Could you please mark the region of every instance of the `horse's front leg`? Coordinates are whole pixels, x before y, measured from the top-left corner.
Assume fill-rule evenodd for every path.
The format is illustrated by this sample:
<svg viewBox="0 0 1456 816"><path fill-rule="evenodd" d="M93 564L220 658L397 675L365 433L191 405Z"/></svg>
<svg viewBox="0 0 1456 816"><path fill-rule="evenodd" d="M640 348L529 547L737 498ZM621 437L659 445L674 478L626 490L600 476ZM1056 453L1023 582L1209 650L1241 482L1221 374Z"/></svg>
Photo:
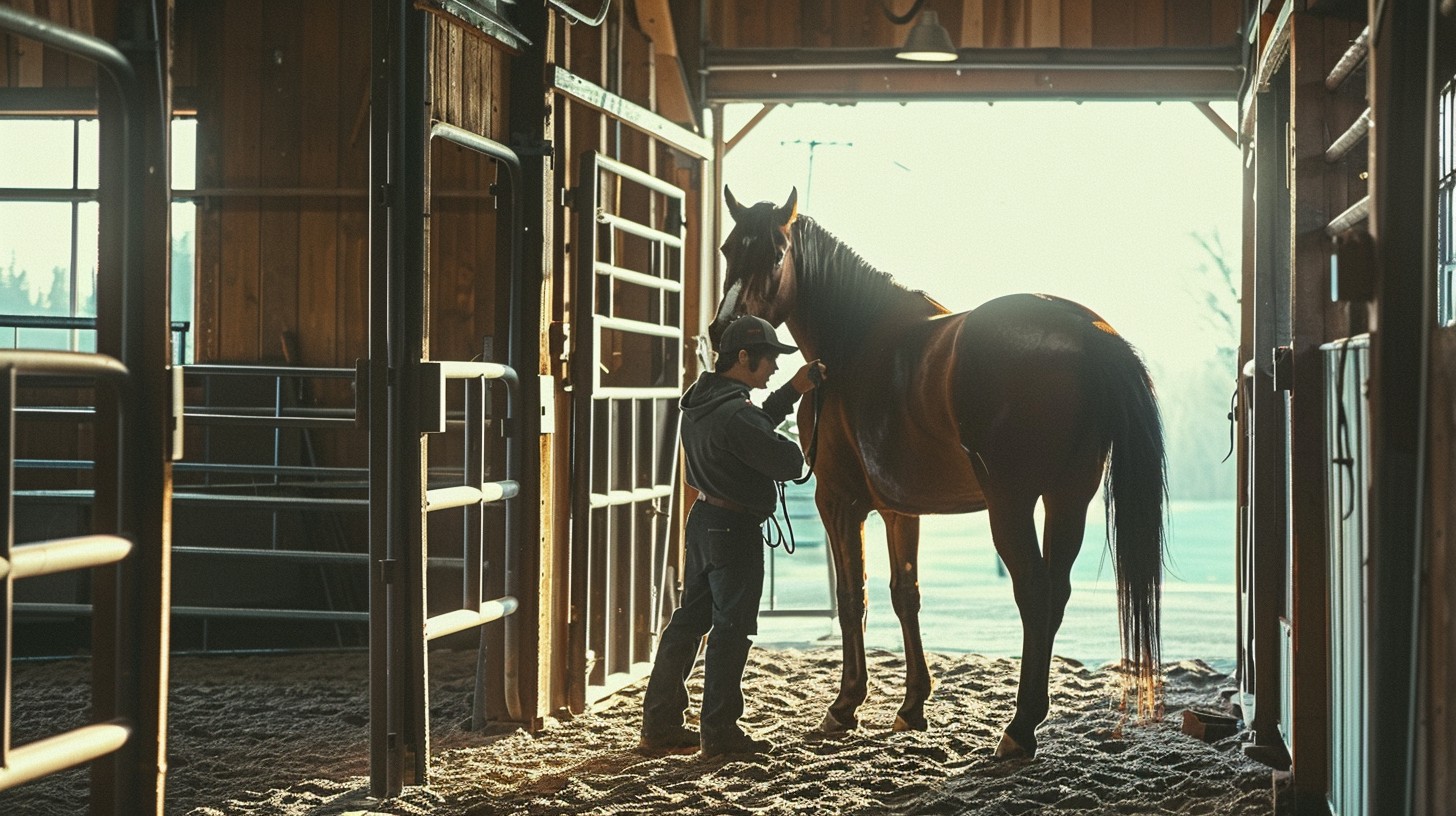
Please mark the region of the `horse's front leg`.
<svg viewBox="0 0 1456 816"><path fill-rule="evenodd" d="M924 713L924 705L932 690L932 681L924 653L919 623L920 595L918 584L918 549L920 520L918 516L881 512L885 521L892 572L890 586L892 605L901 625L906 664L905 696L894 723L895 730L926 730L928 726Z"/></svg>
<svg viewBox="0 0 1456 816"><path fill-rule="evenodd" d="M839 495L833 495L821 486L816 493L816 499L825 527L834 568L836 597L843 648L842 674L839 694L829 709L819 729L825 734L843 733L858 727L857 710L867 697L867 669L864 645L864 630L867 602L863 526L868 513L868 503L848 501Z"/></svg>

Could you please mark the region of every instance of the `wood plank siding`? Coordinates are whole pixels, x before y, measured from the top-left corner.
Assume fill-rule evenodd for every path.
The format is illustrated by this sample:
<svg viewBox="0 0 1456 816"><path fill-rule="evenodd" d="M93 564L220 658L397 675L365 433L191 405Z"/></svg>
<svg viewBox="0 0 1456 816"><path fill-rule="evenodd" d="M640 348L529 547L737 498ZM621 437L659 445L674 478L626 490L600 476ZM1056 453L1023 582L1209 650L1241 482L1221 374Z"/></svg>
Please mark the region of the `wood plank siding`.
<svg viewBox="0 0 1456 816"><path fill-rule="evenodd" d="M45 88L90 87L95 85L96 69L90 62L44 47L37 41L0 33L0 88ZM7 4L18 10L77 30L106 38L111 31L115 12L115 0L13 0Z"/></svg>

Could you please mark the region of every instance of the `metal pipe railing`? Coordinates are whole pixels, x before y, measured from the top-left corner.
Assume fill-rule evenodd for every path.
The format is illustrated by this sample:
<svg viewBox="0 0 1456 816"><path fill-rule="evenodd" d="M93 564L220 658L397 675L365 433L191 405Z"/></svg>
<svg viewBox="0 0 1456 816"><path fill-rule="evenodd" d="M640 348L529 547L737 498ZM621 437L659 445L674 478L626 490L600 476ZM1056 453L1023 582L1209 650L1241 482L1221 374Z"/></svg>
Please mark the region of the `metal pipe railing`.
<svg viewBox="0 0 1456 816"><path fill-rule="evenodd" d="M596 221L617 231L629 234L655 243L659 243L675 249L680 249L685 245L682 236L669 233L644 225L632 220L609 213L603 210L599 210L596 214Z"/></svg>
<svg viewBox="0 0 1456 816"><path fill-rule="evenodd" d="M149 171L145 141L135 133L146 107L136 71L127 57L108 42L8 6L0 6L0 29L95 64L116 89L115 103L101 119L103 188L100 244L102 253L116 252L117 266L107 271L119 297L109 314L117 319L106 339L115 354L58 356L56 352L15 352L7 356L5 399L5 495L7 528L15 521L12 511L14 432L13 408L17 371L58 370L63 376L92 375L122 386L117 401L118 425L109 429L118 467L107 474L114 496L97 520L98 528L126 529L141 511L135 496L154 474L137 451L156 439L143 424L146 415L137 410L141 388L128 388L127 369L141 365L150 336L144 330L152 306L146 299L144 189ZM134 715L135 724L122 719L94 724L11 750L9 743L10 579L4 581L4 703L0 718L0 790L64 769L128 750L134 726L139 732L134 751L150 748L158 755L119 757L92 773L92 813L109 813L121 808L161 812L164 786L165 698L144 702L141 689L119 684L132 674L158 681L165 689L165 630L168 612L164 599L159 608L142 609L143 599L155 602L156 566L165 575L166 533L136 569L141 573L120 592L106 595L117 602L110 625L96 635L93 688L120 689L115 699L96 700L96 710ZM7 529L0 554L9 557L13 529ZM141 386L151 385L153 371L146 371ZM150 521L158 507L150 507L143 516ZM117 651L115 643L127 643L129 652ZM149 617L153 626L138 628ZM139 657L149 664L131 665Z"/></svg>
<svg viewBox="0 0 1456 816"><path fill-rule="evenodd" d="M1364 221L1368 218L1370 209L1370 199L1368 195L1363 197L1333 219L1326 228L1326 233L1331 236L1337 236L1355 225Z"/></svg>
<svg viewBox="0 0 1456 816"><path fill-rule="evenodd" d="M498 599L482 602L476 610L466 609L455 610L428 618L425 623L425 637L427 641L495 621L508 616L517 611L518 605L517 598L510 596L504 596Z"/></svg>
<svg viewBox="0 0 1456 816"><path fill-rule="evenodd" d="M108 355L83 352L37 350L0 350L0 366L13 368L18 375L93 377L121 382L128 377L128 369L122 362Z"/></svg>
<svg viewBox="0 0 1456 816"><path fill-rule="evenodd" d="M457 485L427 490L425 512L431 512L483 503L495 502L516 497L519 493L519 483L506 479L505 481L483 483L479 487L468 485Z"/></svg>
<svg viewBox="0 0 1456 816"><path fill-rule="evenodd" d="M602 261L598 261L593 264L596 273L616 280L675 293L683 291L682 282L663 278L640 272L622 268Z"/></svg>
<svg viewBox="0 0 1456 816"><path fill-rule="evenodd" d="M1353 71L1364 62L1368 54L1369 46L1370 29L1368 24L1351 44L1334 66L1325 80L1326 88L1332 91L1338 89Z"/></svg>
<svg viewBox="0 0 1456 816"><path fill-rule="evenodd" d="M0 558L0 577L15 580L95 567L119 562L132 551L132 542L125 537L100 534L29 543L15 546L10 552L9 559Z"/></svg>
<svg viewBox="0 0 1456 816"><path fill-rule="evenodd" d="M7 752L4 765L0 767L0 790L4 790L87 763L120 750L132 736L132 728L121 719L112 722L91 724L11 749Z"/></svg>
<svg viewBox="0 0 1456 816"><path fill-rule="evenodd" d="M1371 109L1367 107L1353 123L1329 146L1324 155L1325 162L1332 163L1340 161L1352 150L1354 146L1364 140L1368 134L1372 124Z"/></svg>

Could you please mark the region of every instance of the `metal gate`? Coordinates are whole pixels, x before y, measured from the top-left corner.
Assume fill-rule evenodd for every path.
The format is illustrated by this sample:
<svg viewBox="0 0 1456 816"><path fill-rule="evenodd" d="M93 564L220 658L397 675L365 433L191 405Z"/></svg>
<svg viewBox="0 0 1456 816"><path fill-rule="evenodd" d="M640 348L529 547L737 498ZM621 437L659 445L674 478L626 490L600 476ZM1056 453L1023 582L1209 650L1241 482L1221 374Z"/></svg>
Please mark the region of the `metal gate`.
<svg viewBox="0 0 1456 816"><path fill-rule="evenodd" d="M375 55L371 94L371 187L379 191L371 206L369 360L362 364L359 380L366 383L370 454L370 790L374 796L392 796L411 784L428 784L429 755L428 643L435 639L506 618L505 652L499 665L479 661L473 711L478 726L484 706L485 669L501 668L509 715L521 719L515 672L515 564L520 555L520 513L508 510L521 491L522 393L517 374L522 354L515 323L508 327L505 362L429 360L428 296L430 273L425 251L426 205L430 138L440 138L490 157L506 169L511 198L509 235L514 249L522 239L520 195L521 167L517 154L504 145L458 127L429 121L427 103L428 39L424 12L401 0L375 0L373 34ZM429 617L427 591L428 513L464 508L463 597L458 608ZM446 430L446 384L466 381L464 469L460 483L431 486L426 435ZM486 430L505 427L505 480L485 482ZM505 542L488 542L482 530L485 504L506 501ZM505 422L486 423L487 387L490 380L503 380L508 387ZM517 304L522 289L519 253L511 251L508 319L522 320ZM501 597L484 598L486 586L503 587ZM488 543L498 555L487 571Z"/></svg>
<svg viewBox="0 0 1456 816"><path fill-rule="evenodd" d="M572 465L572 518L568 701L574 711L647 673L668 597L667 563L673 498L677 487L678 409L683 371L684 191L638 169L590 151L580 159L578 188L571 199L577 216L575 277L571 315Z"/></svg>
<svg viewBox="0 0 1456 816"><path fill-rule="evenodd" d="M91 813L162 813L165 782L170 565L167 508L171 496L167 425L170 420L166 263L157 263L156 248L165 246L163 220L168 173L148 171L164 161L165 136L157 132L170 101L147 57L156 61L159 38L153 27L151 44L131 40L136 63L103 39L0 5L0 28L95 64L107 78L99 83L99 204L98 353L51 351L0 351L0 569L0 791L91 761ZM92 711L90 724L19 746L10 745L10 664L13 582L18 579L93 568L92 600L96 610L92 642ZM14 544L15 409L19 378L95 388L94 443L96 458L92 535ZM139 27L167 25L137 7L134 21ZM118 34L123 42L137 33L126 29Z"/></svg>

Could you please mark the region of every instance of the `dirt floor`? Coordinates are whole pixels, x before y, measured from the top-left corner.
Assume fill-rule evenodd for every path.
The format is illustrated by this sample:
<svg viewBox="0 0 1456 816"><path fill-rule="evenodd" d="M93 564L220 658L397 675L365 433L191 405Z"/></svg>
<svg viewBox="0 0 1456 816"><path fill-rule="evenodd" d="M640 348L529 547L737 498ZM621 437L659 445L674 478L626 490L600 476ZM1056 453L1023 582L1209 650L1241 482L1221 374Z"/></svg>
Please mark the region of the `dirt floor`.
<svg viewBox="0 0 1456 816"><path fill-rule="evenodd" d="M828 742L808 737L838 688L839 649L754 649L746 676L748 729L778 742L769 756L704 761L695 756L648 759L633 754L644 684L639 683L585 714L530 735L520 731L489 737L467 730L474 654L432 653L432 784L382 802L368 797L366 655L359 653L175 658L169 734L168 814L203 816L394 814L900 814L1272 814L1270 770L1243 757L1236 735L1209 744L1181 733L1182 708L1219 709L1229 678L1196 661L1167 666L1167 718L1159 723L1120 725L1114 674L1060 659L1052 667L1052 715L1039 731L1040 751L1033 761L997 762L990 755L1014 702L1018 661L967 654L929 656L937 688L927 708L932 730L899 734L890 729L900 696L904 662L898 653L870 653L871 691L858 733ZM20 662L14 669L13 745L80 723L89 699L85 661ZM67 816L85 812L86 770L79 769L0 794L0 812L8 816ZM700 691L701 671L691 680L695 695Z"/></svg>

